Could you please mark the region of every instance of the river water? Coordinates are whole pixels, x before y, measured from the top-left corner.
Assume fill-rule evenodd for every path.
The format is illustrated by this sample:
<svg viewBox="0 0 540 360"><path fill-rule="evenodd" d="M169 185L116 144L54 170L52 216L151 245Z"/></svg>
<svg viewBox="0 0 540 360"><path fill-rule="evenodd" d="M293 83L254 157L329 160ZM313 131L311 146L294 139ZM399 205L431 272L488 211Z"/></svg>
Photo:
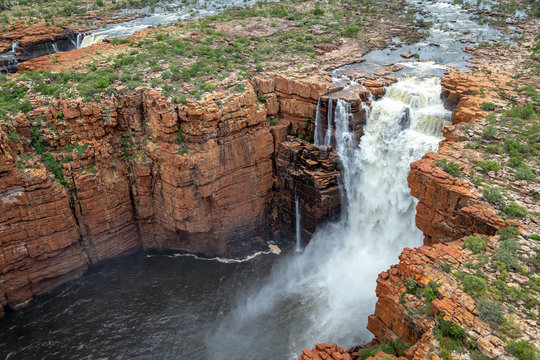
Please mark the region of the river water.
<svg viewBox="0 0 540 360"><path fill-rule="evenodd" d="M461 37L469 35L467 26L476 31L474 20L457 6L449 3L425 1L420 4L434 22L425 42L366 54L368 62L343 68L333 73L336 78L349 71L401 60L398 53L410 49L431 62L406 62L402 80L388 88L385 96L374 103L359 145L349 131L350 109L345 102L338 100L333 115L334 139L344 170L342 179L345 189L342 219L318 229L310 244L299 254L292 248L281 256L263 255L246 262L226 263L173 255L141 254L110 262L92 269L81 278L36 299L25 309L8 314L0 323L0 358L5 359L263 359L280 360L295 356L304 347L311 348L317 342L337 342L344 347L370 341L371 336L365 327L376 301L375 286L376 275L396 262L402 248L421 245L423 235L414 225L416 199L411 197L406 181L410 163L429 151L436 151L440 138L440 129L451 117L440 101L440 77L446 65L462 66L468 57L462 50ZM474 41L486 41L505 38L502 33L488 28ZM440 46L428 45L436 41Z"/></svg>

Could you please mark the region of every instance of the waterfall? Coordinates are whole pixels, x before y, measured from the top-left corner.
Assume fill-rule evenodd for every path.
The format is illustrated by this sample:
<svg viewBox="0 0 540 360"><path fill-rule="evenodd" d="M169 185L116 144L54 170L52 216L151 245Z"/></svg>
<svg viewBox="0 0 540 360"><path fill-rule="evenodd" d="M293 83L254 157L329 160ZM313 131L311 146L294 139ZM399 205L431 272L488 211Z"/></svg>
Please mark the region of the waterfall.
<svg viewBox="0 0 540 360"><path fill-rule="evenodd" d="M323 146L324 136L323 138L322 125L320 113L320 99L319 97L317 104L316 114L315 119L314 142L314 145L319 146Z"/></svg>
<svg viewBox="0 0 540 360"><path fill-rule="evenodd" d="M439 78L412 77L400 81L390 86L385 96L372 104L372 111L365 126L362 141L357 146L350 130L350 107L346 102L338 100L335 111L335 148L340 156L343 172L340 179L345 189L346 210L339 221L319 227L301 255L284 258L273 267L271 275L254 289L249 290L239 298L236 307L226 315L216 327L216 331L207 341L209 354L218 359L277 358L296 357L302 348L311 348L318 342L335 342L345 347L370 341L372 335L365 329L368 316L374 312L376 279L379 273L398 261L398 256L404 247L415 247L422 244L422 233L415 227L415 207L417 202L410 194L406 179L412 162L427 152L436 150L441 139L440 128L451 117L440 99L441 87ZM410 126L406 129L399 125L405 107L409 109ZM277 355L266 349L283 349L283 354Z"/></svg>
<svg viewBox="0 0 540 360"><path fill-rule="evenodd" d="M363 111L364 109L365 114L365 118L368 119L370 115L371 111L370 107L365 103L363 101L361 104Z"/></svg>
<svg viewBox="0 0 540 360"><path fill-rule="evenodd" d="M296 244L295 251L298 253L302 252L301 251L301 209L299 199L297 193L295 188L295 215L296 213L295 220L296 240Z"/></svg>
<svg viewBox="0 0 540 360"><path fill-rule="evenodd" d="M87 47L97 43L102 42L105 38L106 37L105 35L95 34L92 34L84 36L81 42L80 47L81 48Z"/></svg>
<svg viewBox="0 0 540 360"><path fill-rule="evenodd" d="M327 147L331 145L332 129L332 119L333 111L332 100L330 97L328 100L327 122L327 129L324 141L324 146Z"/></svg>
<svg viewBox="0 0 540 360"><path fill-rule="evenodd" d="M58 44L55 42L51 44L54 52L57 53L59 52L58 48Z"/></svg>

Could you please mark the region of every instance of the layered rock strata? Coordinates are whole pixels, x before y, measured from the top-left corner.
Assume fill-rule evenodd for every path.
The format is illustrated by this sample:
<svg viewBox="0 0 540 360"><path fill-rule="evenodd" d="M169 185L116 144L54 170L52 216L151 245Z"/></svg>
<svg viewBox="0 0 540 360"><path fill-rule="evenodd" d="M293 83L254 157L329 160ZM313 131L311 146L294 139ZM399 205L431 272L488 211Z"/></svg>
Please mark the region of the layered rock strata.
<svg viewBox="0 0 540 360"><path fill-rule="evenodd" d="M141 249L172 249L212 256L236 256L263 246L265 240L273 238L268 228L279 220L277 215L282 209L290 209L295 200L287 194L290 204L278 200L276 193L290 185L288 172L313 178L312 183L300 189L306 214L306 239L310 236L317 222L337 216L339 205L339 193L336 180L336 155L329 150L323 155L314 155L318 151L306 142L303 146L308 152L298 156L299 164L279 161L288 147L279 145L292 141L286 139L288 133L300 134L315 115L317 99L331 87L326 80L297 80L271 76L253 79L253 85L245 83L246 91L239 94L214 93L206 99L175 106L154 91L140 91L126 96L104 99L97 104L63 99L49 104L38 98L30 100L35 109L8 122L1 122L0 221L0 303L14 309L22 306L31 298L83 273L89 265ZM310 158L319 160L320 174L314 171ZM276 177L277 166L283 174ZM290 232L289 225L280 228Z"/></svg>
<svg viewBox="0 0 540 360"><path fill-rule="evenodd" d="M302 242L306 244L313 234L318 224L328 220L338 220L341 210L339 175L341 170L339 166L338 155L329 147L325 149L320 148L289 136L286 140L279 144L276 162L276 182L277 192L276 199L279 212L279 223L283 233L294 233L295 225L295 195L299 198L301 217Z"/></svg>

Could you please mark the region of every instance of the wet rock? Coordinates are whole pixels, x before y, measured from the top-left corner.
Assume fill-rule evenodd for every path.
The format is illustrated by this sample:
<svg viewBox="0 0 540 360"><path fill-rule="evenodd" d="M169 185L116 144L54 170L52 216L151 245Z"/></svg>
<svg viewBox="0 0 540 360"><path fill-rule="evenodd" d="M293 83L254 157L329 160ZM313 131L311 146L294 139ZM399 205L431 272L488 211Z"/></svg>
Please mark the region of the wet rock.
<svg viewBox="0 0 540 360"><path fill-rule="evenodd" d="M399 122L400 127L402 131L409 128L410 126L410 109L407 107L406 107L402 110Z"/></svg>
<svg viewBox="0 0 540 360"><path fill-rule="evenodd" d="M408 59L416 56L418 54L414 53L402 53L404 54L400 54L400 56L406 59Z"/></svg>

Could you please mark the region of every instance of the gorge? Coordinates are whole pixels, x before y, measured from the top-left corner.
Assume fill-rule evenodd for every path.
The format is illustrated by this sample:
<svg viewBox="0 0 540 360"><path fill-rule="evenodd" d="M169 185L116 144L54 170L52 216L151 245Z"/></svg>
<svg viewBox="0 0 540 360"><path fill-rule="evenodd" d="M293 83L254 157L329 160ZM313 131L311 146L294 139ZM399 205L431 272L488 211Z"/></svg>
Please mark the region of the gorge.
<svg viewBox="0 0 540 360"><path fill-rule="evenodd" d="M409 359L444 358L445 340L433 330L448 320L460 325L477 344L469 352L496 359L511 356L510 343L521 338L538 347L535 305L538 301L537 265L532 254L538 249L537 188L534 154L538 152L535 93L514 90L509 77L485 71L459 72L471 56L461 51L469 42L498 40L507 52L513 51L509 36L477 22L456 4L425 2L430 12L420 20L437 19L418 42L404 45L390 38L380 40L391 47L366 53L346 39L329 41L294 70L281 57L249 75L225 73L221 79L204 81L213 68L190 67L199 77L176 84L175 76L184 76L173 61L168 67L144 57L144 51L174 52L188 63L190 52L213 59L224 55L209 47L220 40L241 52L266 43L237 35L245 31L213 18L138 32L126 43L108 42L39 58L18 65L26 71L2 79L2 91L16 98L24 112L9 108L0 122L0 246L0 300L2 307L0 354L6 358L184 358L217 359L357 358L363 349L339 350L335 347L315 344L322 341L348 347L369 343L374 346L403 340L413 346L399 355ZM516 265L501 266L479 258L479 268L503 270L524 292L513 311L523 337L512 337L484 321L476 306L478 299L471 298L444 267L469 274L477 255L470 253L463 238L474 234L485 236L483 252L497 254L499 241L520 241ZM466 149L466 141L476 132L491 146L496 138L483 135L486 102L502 108L505 98L511 98L515 106L491 121L502 133L510 131L499 117L520 118L527 135L528 153L519 149L522 168L532 169L533 177L508 185L489 172L478 171L487 160L477 160L483 145ZM88 69L113 80L97 94L74 84L94 81L70 72L69 67ZM517 187L496 203L484 199L486 185ZM505 203L524 204L528 212L520 221L510 220ZM77 96L52 97L46 91L54 83L63 94L76 88ZM435 289L427 310L421 310L427 288ZM256 5L277 14L283 4ZM250 32L262 31L249 20L239 19ZM507 226L520 228L521 234L500 235ZM277 28L293 26L285 14ZM528 106L531 100L532 113L509 111ZM135 66L142 61L149 73L140 74ZM513 295L504 293L497 298L506 304ZM126 73L136 73L139 79L122 80ZM164 71L160 78L150 75L157 68ZM528 42L534 32L521 29ZM450 175L452 164L457 164L457 176ZM502 180L514 170L501 170ZM491 286L496 280L488 275L485 280ZM412 280L417 293L408 290ZM487 301L498 300L488 292Z"/></svg>

